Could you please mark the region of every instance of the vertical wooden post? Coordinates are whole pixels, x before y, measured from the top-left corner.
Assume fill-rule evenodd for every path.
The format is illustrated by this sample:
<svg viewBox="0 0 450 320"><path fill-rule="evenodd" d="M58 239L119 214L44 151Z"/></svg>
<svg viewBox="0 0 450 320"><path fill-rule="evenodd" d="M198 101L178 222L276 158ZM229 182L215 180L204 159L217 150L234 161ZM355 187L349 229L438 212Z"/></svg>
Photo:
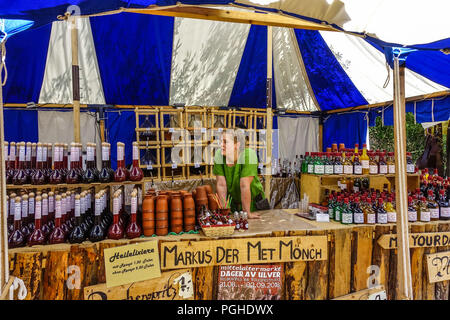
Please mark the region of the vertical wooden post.
<svg viewBox="0 0 450 320"><path fill-rule="evenodd" d="M406 137L405 114L405 67L399 65L398 57L394 57L394 136L395 146L396 190L397 218L398 259L397 269L398 283L398 295L399 299L413 299L409 244L408 223L407 185L406 170Z"/></svg>
<svg viewBox="0 0 450 320"><path fill-rule="evenodd" d="M9 278L8 250L7 231L7 217L6 194L6 172L4 154L4 120L3 113L2 78L0 73L0 144L1 148L0 157L0 205L1 203L0 211L0 293L2 292ZM2 70L3 62L3 46L0 46L0 70Z"/></svg>
<svg viewBox="0 0 450 320"><path fill-rule="evenodd" d="M81 143L80 130L80 86L79 75L78 52L78 39L77 18L74 16L70 16L68 23L71 23L70 28L71 26L71 41L72 63L72 75L73 97L73 113L74 135L74 142Z"/></svg>
<svg viewBox="0 0 450 320"><path fill-rule="evenodd" d="M267 198L270 198L270 190L272 167L272 158L271 160L272 152L272 49L272 27L267 25L267 71L266 94L267 94L266 101L267 116L266 141L266 163L265 190L265 194Z"/></svg>
<svg viewBox="0 0 450 320"><path fill-rule="evenodd" d="M321 118L319 121L319 138L318 136L319 142L318 140L319 144L319 151L321 152L325 151L323 149L323 123Z"/></svg>

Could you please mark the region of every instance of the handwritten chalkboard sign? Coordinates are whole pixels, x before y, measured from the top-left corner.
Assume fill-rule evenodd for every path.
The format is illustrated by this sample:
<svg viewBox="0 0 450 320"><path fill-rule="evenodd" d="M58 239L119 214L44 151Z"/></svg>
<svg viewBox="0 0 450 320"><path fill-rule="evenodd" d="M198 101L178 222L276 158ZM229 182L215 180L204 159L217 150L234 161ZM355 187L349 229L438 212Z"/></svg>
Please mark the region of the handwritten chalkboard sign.
<svg viewBox="0 0 450 320"><path fill-rule="evenodd" d="M429 282L432 283L443 281L450 280L450 250L445 252L441 252L427 255L427 264L428 270Z"/></svg>
<svg viewBox="0 0 450 320"><path fill-rule="evenodd" d="M409 240L410 248L425 247L431 247L450 246L450 232L431 232L429 233L411 233L409 236ZM393 249L397 248L397 238L396 234L387 234L381 236L377 241L380 246L384 249Z"/></svg>
<svg viewBox="0 0 450 320"><path fill-rule="evenodd" d="M105 283L87 287L84 288L84 299L87 300L191 300L194 298L192 276L190 269L179 269L181 270L170 271L161 273L161 277L154 279L118 286L107 288Z"/></svg>
<svg viewBox="0 0 450 320"><path fill-rule="evenodd" d="M327 260L327 236L300 236L298 237L256 238L229 239L223 240L201 241L165 242L161 244L160 254L161 270L184 268L189 267L199 267L219 265L271 263L279 262L300 261Z"/></svg>

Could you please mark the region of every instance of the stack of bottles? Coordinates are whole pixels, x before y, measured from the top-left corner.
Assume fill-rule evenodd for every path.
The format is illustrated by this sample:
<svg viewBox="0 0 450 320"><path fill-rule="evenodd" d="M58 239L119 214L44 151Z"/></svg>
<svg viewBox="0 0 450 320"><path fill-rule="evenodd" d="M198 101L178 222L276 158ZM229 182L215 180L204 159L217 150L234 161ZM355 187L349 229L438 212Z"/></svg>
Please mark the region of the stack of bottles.
<svg viewBox="0 0 450 320"><path fill-rule="evenodd" d="M137 220L137 192L135 188L131 195L131 215L125 211L124 199L122 188L116 191L113 196L113 203L111 208L110 203L109 188L102 190L95 194L91 189L79 193L74 190L63 192L40 192L18 195L12 192L7 196L8 224L8 244L10 248L38 245L65 243L80 243L87 240L95 242L105 239L118 239L123 237L134 238L141 235L141 229Z"/></svg>
<svg viewBox="0 0 450 320"><path fill-rule="evenodd" d="M395 163L394 152L389 152L377 150L375 151L367 150L366 144L363 144L363 148L361 151L356 143L354 149L348 149L341 143L338 151L335 143L332 148L327 148L327 152L306 152L304 160L301 161L300 172L305 173L321 175L326 174L365 175L374 174L395 174ZM412 160L411 153L407 152L406 156L407 162L407 173L415 173L417 170Z"/></svg>
<svg viewBox="0 0 450 320"><path fill-rule="evenodd" d="M82 155L82 144L78 143L70 143L70 151L68 145L63 143L58 143L52 144L39 142L39 143L26 142L12 143L5 142L4 147L4 153L6 173L6 184L22 185L29 184L36 185L65 183L70 184L99 182L108 183L106 182L139 181L143 179L143 172L139 165L139 150L137 141L133 143L133 162L129 170L125 166L124 150L125 146L122 142L117 142L117 167L116 171L111 169L110 152L111 147L109 143L102 143L102 166L101 170L97 170L96 159L96 143L87 143L86 148L86 157L84 163Z"/></svg>

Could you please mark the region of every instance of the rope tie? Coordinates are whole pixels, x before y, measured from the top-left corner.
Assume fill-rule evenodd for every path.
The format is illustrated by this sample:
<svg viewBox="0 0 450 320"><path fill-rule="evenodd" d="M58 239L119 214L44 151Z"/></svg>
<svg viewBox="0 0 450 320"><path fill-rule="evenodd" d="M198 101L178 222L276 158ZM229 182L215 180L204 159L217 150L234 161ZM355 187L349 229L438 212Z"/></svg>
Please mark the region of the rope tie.
<svg viewBox="0 0 450 320"><path fill-rule="evenodd" d="M387 75L387 77L383 86L383 88L386 88L388 85L390 81L390 71L389 64L386 62Z"/></svg>

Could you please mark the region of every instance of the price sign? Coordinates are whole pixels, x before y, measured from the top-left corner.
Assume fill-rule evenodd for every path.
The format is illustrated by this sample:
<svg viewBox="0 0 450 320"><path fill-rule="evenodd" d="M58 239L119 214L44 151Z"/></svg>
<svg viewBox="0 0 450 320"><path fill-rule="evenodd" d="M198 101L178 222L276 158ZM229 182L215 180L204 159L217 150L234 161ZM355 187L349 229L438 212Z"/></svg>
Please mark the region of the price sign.
<svg viewBox="0 0 450 320"><path fill-rule="evenodd" d="M176 169L177 167L177 163L173 163L172 165L172 169Z"/></svg>
<svg viewBox="0 0 450 320"><path fill-rule="evenodd" d="M221 133L223 130L223 128L218 128L218 132Z"/></svg>
<svg viewBox="0 0 450 320"><path fill-rule="evenodd" d="M174 133L174 128L169 128L169 132L172 133Z"/></svg>
<svg viewBox="0 0 450 320"><path fill-rule="evenodd" d="M206 133L206 128L201 128L201 133Z"/></svg>
<svg viewBox="0 0 450 320"><path fill-rule="evenodd" d="M199 163L195 163L194 166L195 168L199 168L200 166L200 164Z"/></svg>
<svg viewBox="0 0 450 320"><path fill-rule="evenodd" d="M147 170L152 170L153 169L152 165L147 165Z"/></svg>

